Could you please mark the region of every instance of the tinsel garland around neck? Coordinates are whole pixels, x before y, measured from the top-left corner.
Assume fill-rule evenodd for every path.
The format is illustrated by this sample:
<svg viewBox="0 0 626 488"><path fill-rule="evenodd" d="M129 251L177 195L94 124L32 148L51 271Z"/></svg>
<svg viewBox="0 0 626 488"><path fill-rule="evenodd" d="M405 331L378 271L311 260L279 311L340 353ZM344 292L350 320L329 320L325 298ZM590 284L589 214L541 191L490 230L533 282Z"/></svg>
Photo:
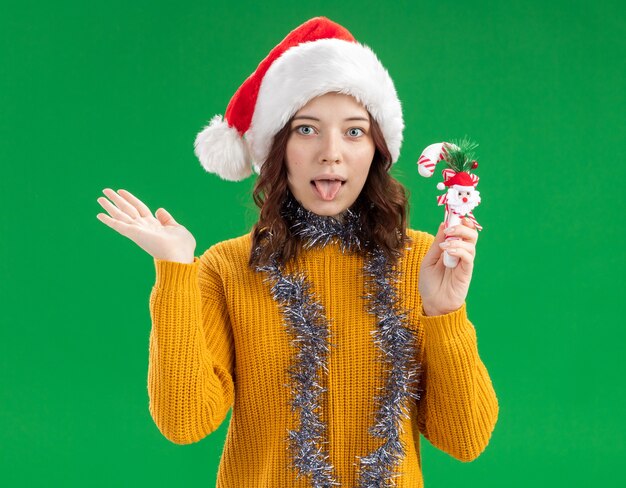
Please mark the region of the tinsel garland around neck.
<svg viewBox="0 0 626 488"><path fill-rule="evenodd" d="M294 236L302 240L305 250L314 246L323 247L337 239L342 251L360 251L364 253L364 270L366 293L363 297L366 310L377 317L377 328L372 335L387 366L383 394L375 397L378 407L374 423L369 430L370 434L384 440L379 448L364 456L357 456L360 462L358 487L367 488L394 486L394 470L405 454L400 435L401 417L408 418L410 398L419 399L419 381L421 366L417 361L416 341L413 331L406 325L408 313L400 308L395 284L399 281L398 273L383 251L375 247L366 250L359 238L360 213L354 206L344 212L342 220L315 214L309 211L292 197L284 203L283 214ZM297 350L294 361L288 371L291 380L292 410L300 409L300 429L287 431L292 460L298 479L302 476L310 477L311 487L322 488L342 485L335 477L325 445L330 442L326 439L327 425L322 421L320 411L321 395L328 390L320 385L319 376L321 368L328 374L327 361L329 350L328 320L323 306L315 296L312 285L302 272L286 273L283 264L274 256L267 265L257 267L257 271L267 273L272 296L279 305L284 317L284 324L292 339L291 343Z"/></svg>
<svg viewBox="0 0 626 488"><path fill-rule="evenodd" d="M361 230L360 215L358 203L347 209L341 215L341 220L334 217L318 215L302 206L290 193L283 206L281 213L287 222L293 236L302 240L304 248L319 246L323 247L333 240L337 239L343 251L348 250L357 251L363 249L365 244L360 241Z"/></svg>

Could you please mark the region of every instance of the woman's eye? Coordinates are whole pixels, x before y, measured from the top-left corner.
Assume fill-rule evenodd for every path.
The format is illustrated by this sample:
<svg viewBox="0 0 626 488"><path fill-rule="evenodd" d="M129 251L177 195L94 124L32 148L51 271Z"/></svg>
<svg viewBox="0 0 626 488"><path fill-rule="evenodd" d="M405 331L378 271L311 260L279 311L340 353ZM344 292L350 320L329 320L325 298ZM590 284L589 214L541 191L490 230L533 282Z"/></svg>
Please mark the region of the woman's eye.
<svg viewBox="0 0 626 488"><path fill-rule="evenodd" d="M356 137L360 135L360 134L365 132L362 129L358 128L353 128L349 129L350 136ZM360 132L361 133L358 132L355 133L355 131L360 131Z"/></svg>
<svg viewBox="0 0 626 488"><path fill-rule="evenodd" d="M297 131L304 135L308 135L312 133L313 131L312 127L311 126L301 125L296 128Z"/></svg>

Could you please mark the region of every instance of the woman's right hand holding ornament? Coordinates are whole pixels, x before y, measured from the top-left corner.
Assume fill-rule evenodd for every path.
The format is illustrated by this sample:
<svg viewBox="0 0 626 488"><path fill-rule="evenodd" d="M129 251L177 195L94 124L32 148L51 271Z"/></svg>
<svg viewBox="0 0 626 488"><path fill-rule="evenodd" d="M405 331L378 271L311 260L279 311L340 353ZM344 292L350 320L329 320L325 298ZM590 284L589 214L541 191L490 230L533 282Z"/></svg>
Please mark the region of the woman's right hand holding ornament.
<svg viewBox="0 0 626 488"><path fill-rule="evenodd" d="M134 242L156 259L178 262L188 264L193 263L196 244L195 238L185 227L181 225L163 208L159 208L153 216L149 208L136 197L129 192L121 189L116 192L107 188L102 191L113 203L102 196L96 200L111 216L101 213L97 214L97 218L103 223Z"/></svg>

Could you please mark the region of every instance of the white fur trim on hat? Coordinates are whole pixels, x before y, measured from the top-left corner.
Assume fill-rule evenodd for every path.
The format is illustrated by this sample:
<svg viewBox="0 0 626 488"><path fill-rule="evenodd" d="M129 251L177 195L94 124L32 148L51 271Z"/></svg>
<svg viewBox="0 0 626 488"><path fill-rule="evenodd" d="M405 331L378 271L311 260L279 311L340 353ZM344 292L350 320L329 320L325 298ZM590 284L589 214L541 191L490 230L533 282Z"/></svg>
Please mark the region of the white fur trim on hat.
<svg viewBox="0 0 626 488"><path fill-rule="evenodd" d="M394 164L398 159L402 142L404 125L401 106L392 79L373 51L367 46L359 43L330 38L302 43L289 49L273 62L262 81L250 127L245 135L256 171L267 158L274 136L300 108L317 96L333 91L351 95L364 106L379 124Z"/></svg>
<svg viewBox="0 0 626 488"><path fill-rule="evenodd" d="M251 159L246 143L235 128L229 126L226 120L223 120L222 115L215 115L210 122L196 137L194 144L194 152L207 172L215 173L225 180L240 181L251 175Z"/></svg>
<svg viewBox="0 0 626 488"><path fill-rule="evenodd" d="M453 185L457 190L462 191L476 191L476 189L474 186L458 185Z"/></svg>

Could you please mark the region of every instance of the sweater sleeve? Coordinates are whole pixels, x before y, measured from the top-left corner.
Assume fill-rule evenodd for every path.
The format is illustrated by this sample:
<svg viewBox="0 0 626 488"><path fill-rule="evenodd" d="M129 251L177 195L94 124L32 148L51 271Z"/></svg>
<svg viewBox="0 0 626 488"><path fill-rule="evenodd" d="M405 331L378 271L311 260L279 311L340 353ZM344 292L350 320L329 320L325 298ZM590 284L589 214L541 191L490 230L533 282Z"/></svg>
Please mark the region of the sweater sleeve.
<svg viewBox="0 0 626 488"><path fill-rule="evenodd" d="M422 308L419 317L424 329L424 348L422 361L423 383L417 422L421 432L433 445L461 461L468 462L478 457L487 446L496 423L499 409L497 399L487 370L478 354L476 331L466 314L466 302L460 308L445 315L433 316L425 316Z"/></svg>
<svg viewBox="0 0 626 488"><path fill-rule="evenodd" d="M189 444L200 440L217 429L225 418L234 401L234 349L232 333L222 282L216 269L207 257L194 257L194 262L188 264L155 259L156 280L150 295L150 308L152 327L150 335L148 380L149 408L152 418L163 435L169 440L178 444Z"/></svg>

